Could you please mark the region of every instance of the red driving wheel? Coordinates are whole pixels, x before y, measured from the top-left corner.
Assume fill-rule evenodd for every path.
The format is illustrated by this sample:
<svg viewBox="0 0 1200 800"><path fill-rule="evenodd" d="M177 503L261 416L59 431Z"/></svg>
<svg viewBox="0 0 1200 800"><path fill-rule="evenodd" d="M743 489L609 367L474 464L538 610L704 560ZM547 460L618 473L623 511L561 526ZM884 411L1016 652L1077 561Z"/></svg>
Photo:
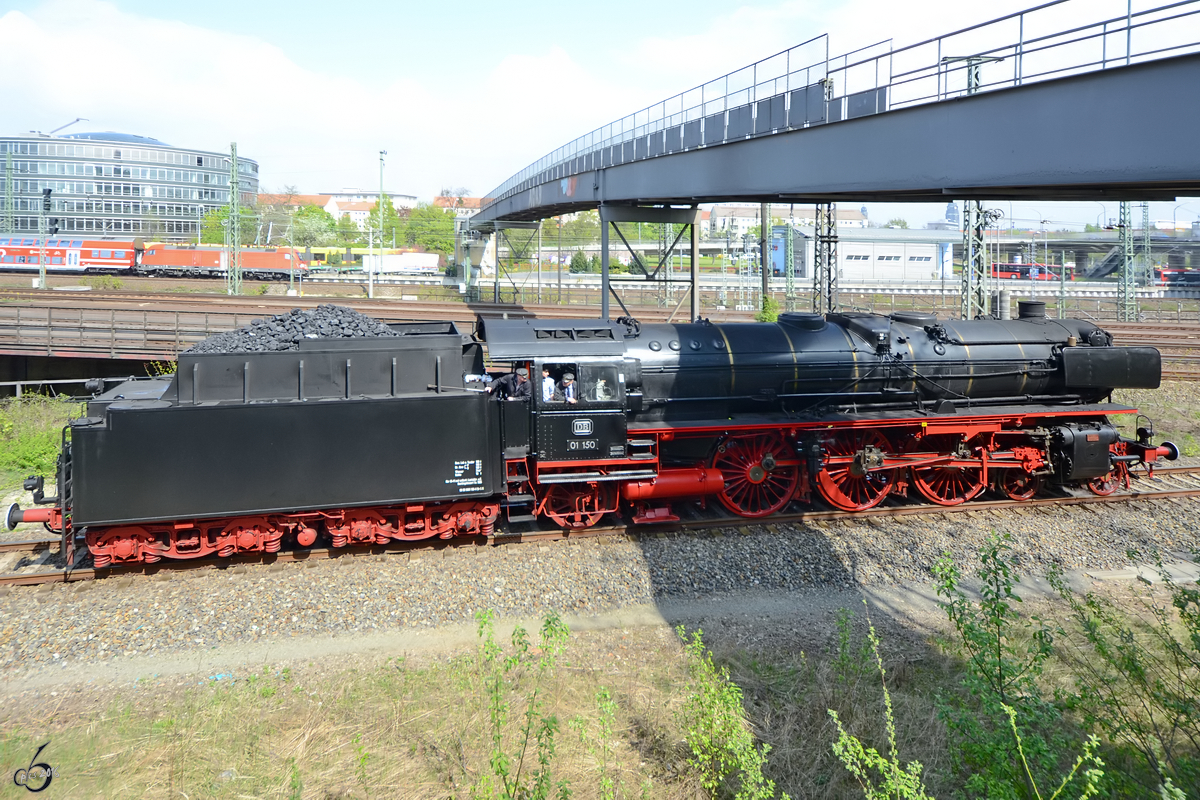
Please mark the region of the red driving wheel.
<svg viewBox="0 0 1200 800"><path fill-rule="evenodd" d="M604 483L596 484L552 484L547 491L543 506L544 513L561 527L569 529L582 529L590 527L599 522L603 515L613 508L611 485Z"/></svg>
<svg viewBox="0 0 1200 800"><path fill-rule="evenodd" d="M771 433L726 438L719 446L711 464L724 475L724 490L718 494L719 501L735 515L752 518L763 517L777 512L785 507L795 492L799 477L799 465L795 462L794 448L779 434ZM780 465L786 459L793 463Z"/></svg>
<svg viewBox="0 0 1200 800"><path fill-rule="evenodd" d="M944 465L923 466L911 469L913 484L924 497L938 505L953 506L961 504L978 496L985 488L982 467L967 467ZM956 453L962 438L954 434L925 436L916 446L922 451L928 451L944 454Z"/></svg>
<svg viewBox="0 0 1200 800"><path fill-rule="evenodd" d="M882 451L885 455L891 452L891 446L882 433L874 430L848 431L840 434L824 445L826 460L825 466L817 475L816 483L821 496L831 505L841 510L858 511L869 509L879 504L891 491L895 476L895 470L864 471L855 463L856 455L869 447Z"/></svg>
<svg viewBox="0 0 1200 800"><path fill-rule="evenodd" d="M1016 501L1028 500L1035 496L1042 488L1044 481L1042 476L1035 476L1021 469L1003 469L994 483L996 492Z"/></svg>
<svg viewBox="0 0 1200 800"><path fill-rule="evenodd" d="M1107 496L1113 494L1120 485L1129 486L1129 472L1128 463L1118 461L1106 475L1092 479L1086 484L1090 491L1099 496ZM1127 448L1123 442L1119 442L1112 447L1112 451L1117 455L1127 455Z"/></svg>

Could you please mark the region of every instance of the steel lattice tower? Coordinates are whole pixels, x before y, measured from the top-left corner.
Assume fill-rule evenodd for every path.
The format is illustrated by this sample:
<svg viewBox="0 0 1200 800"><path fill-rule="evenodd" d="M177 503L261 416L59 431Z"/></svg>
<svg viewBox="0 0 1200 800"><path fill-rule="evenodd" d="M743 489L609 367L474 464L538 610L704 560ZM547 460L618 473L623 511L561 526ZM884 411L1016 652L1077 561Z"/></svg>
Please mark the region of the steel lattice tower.
<svg viewBox="0 0 1200 800"><path fill-rule="evenodd" d="M1149 202L1142 202L1142 224L1143 240L1142 247L1143 257L1142 264L1143 286L1154 286L1154 269L1151 244Z"/></svg>
<svg viewBox="0 0 1200 800"><path fill-rule="evenodd" d="M784 235L785 241L784 245L783 258L785 274L785 311L792 312L796 310L795 259L793 240L793 229L789 218L789 222L784 229Z"/></svg>
<svg viewBox="0 0 1200 800"><path fill-rule="evenodd" d="M963 262L961 276L961 317L965 321L990 314L990 298L987 287L988 269L987 251L983 241L989 215L984 212L981 201L966 201L964 212Z"/></svg>
<svg viewBox="0 0 1200 800"><path fill-rule="evenodd" d="M1118 290L1117 313L1119 321L1136 321L1138 316L1138 306L1136 272L1134 256L1134 245L1131 202L1121 201L1119 225L1123 260L1118 280Z"/></svg>
<svg viewBox="0 0 1200 800"><path fill-rule="evenodd" d="M14 229L13 213L14 207L14 199L12 157L11 152L6 153L5 178L4 205L0 217L0 232L11 233Z"/></svg>
<svg viewBox="0 0 1200 800"><path fill-rule="evenodd" d="M816 204L814 263L813 309L815 313L825 313L836 311L838 307L838 282L836 210L836 203Z"/></svg>
<svg viewBox="0 0 1200 800"><path fill-rule="evenodd" d="M239 170L236 143L231 143L230 170L230 196L225 231L225 246L227 258L226 287L229 295L240 295L242 287L242 272L240 258L240 221L241 217L240 200Z"/></svg>

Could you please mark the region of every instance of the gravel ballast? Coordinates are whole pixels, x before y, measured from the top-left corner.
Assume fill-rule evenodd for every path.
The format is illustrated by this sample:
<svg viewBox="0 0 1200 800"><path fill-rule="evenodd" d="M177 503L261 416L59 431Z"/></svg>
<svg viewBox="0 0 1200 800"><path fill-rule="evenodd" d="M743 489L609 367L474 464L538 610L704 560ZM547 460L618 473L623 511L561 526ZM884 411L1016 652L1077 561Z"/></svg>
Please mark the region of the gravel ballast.
<svg viewBox="0 0 1200 800"><path fill-rule="evenodd" d="M323 338L387 337L398 335L384 323L350 308L329 304L322 304L313 309L295 309L290 312L264 319L256 319L248 326L213 335L191 347L186 353L215 354L299 350L300 340Z"/></svg>
<svg viewBox="0 0 1200 800"><path fill-rule="evenodd" d="M209 569L79 583L0 589L0 674L13 675L60 665L201 651L237 644L427 628L470 621L477 610L490 607L506 618L536 616L551 610L584 615L635 605L683 599L773 595L930 581L932 566L946 551L968 575L977 568L979 548L991 532L1012 535L1013 560L1022 574L1042 574L1050 564L1086 571L1114 569L1130 564L1129 552L1187 552L1200 546L1199 502L1191 499L999 512L971 512L798 525L760 524L709 532L584 539L549 544L458 548L308 562Z"/></svg>

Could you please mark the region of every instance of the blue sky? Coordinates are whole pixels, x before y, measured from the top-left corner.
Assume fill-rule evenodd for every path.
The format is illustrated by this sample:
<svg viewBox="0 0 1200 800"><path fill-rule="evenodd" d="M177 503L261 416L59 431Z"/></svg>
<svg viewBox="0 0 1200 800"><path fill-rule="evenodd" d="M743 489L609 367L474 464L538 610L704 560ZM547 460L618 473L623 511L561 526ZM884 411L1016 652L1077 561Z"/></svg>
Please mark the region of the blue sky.
<svg viewBox="0 0 1200 800"><path fill-rule="evenodd" d="M1032 0L965 4L959 0L689 0L685 2L610 0L604 4L548 2L324 2L125 0L9 0L0 7L0 96L5 97L2 132L49 131L79 116L89 119L67 130L113 130L151 136L178 145L221 151L237 140L240 153L258 161L265 190L294 185L306 193L378 185L378 150L388 150L384 184L391 190L429 198L443 186L463 186L480 196L544 153L604 123L822 33L830 33L831 50L837 54L890 37L899 47L1033 5ZM1013 217L1079 223L1116 215L1115 204L1014 204ZM915 225L941 215L944 206L870 205L873 219L901 215ZM1085 0L1092 7L1123 13L1126 0ZM1174 204L1154 204L1154 217L1170 219ZM1200 213L1199 201L1177 210L1178 217Z"/></svg>

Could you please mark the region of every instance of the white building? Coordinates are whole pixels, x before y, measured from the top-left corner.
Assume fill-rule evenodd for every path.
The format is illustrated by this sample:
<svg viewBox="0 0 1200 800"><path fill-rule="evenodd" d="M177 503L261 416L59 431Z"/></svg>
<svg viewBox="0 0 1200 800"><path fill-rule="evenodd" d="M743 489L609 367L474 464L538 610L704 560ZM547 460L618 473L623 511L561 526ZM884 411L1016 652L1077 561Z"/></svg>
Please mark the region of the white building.
<svg viewBox="0 0 1200 800"><path fill-rule="evenodd" d="M346 188L338 192L330 192L322 193L334 200L351 203L356 202L367 202L373 204L378 202L379 190L369 191L352 188ZM417 204L417 197L415 196L391 192L385 190L384 194L389 198L396 209L407 208L415 208Z"/></svg>
<svg viewBox="0 0 1200 800"><path fill-rule="evenodd" d="M369 202L363 201L340 200L332 197L323 209L338 221L344 216L349 216L352 222L361 230L365 230L369 216L377 203L376 199Z"/></svg>
<svg viewBox="0 0 1200 800"><path fill-rule="evenodd" d="M456 219L468 219L478 213L482 206L483 198L467 197L458 197L436 196L433 200L433 205L440 208L450 209L454 211Z"/></svg>
<svg viewBox="0 0 1200 800"><path fill-rule="evenodd" d="M917 281L934 281L952 276L952 246L947 243L849 242L839 241L838 251L839 263L839 280L846 283L874 282L879 281L906 283Z"/></svg>
<svg viewBox="0 0 1200 800"><path fill-rule="evenodd" d="M726 237L739 239L760 224L761 207L757 205L729 204L718 204L712 208L705 228L709 236L717 238ZM774 224L784 224L791 222L798 226L813 226L815 222L815 208L811 205L777 205L770 206L770 214ZM838 229L866 228L868 219L862 211L838 206L837 213L837 225Z"/></svg>

